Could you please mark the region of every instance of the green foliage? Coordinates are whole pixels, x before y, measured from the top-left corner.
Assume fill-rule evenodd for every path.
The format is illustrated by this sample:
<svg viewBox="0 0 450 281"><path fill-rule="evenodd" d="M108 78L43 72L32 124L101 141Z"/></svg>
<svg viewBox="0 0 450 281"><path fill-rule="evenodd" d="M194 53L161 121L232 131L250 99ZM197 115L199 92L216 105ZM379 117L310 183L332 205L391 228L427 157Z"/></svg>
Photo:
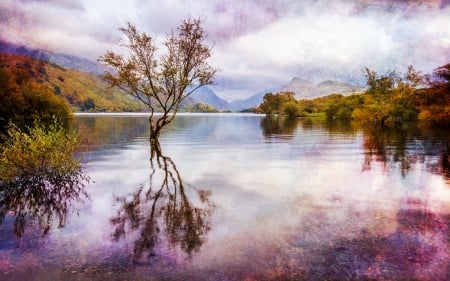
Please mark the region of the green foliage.
<svg viewBox="0 0 450 281"><path fill-rule="evenodd" d="M364 96L356 94L352 95L345 97L341 95L335 95L329 100L327 105L325 109L325 113L328 120L345 120L352 119L352 114L355 109L360 107L364 102Z"/></svg>
<svg viewBox="0 0 450 281"><path fill-rule="evenodd" d="M24 109L24 119L51 119L52 117L63 118L68 118L71 116L71 112L65 100L55 95L46 87L42 85L37 85L33 83L28 83L22 87L22 95L25 99L28 105Z"/></svg>
<svg viewBox="0 0 450 281"><path fill-rule="evenodd" d="M55 120L50 125L46 126L36 122L34 127L28 128L28 132L21 131L13 125L9 127L6 138L0 147L0 222L7 213L11 213L16 217L15 224L15 232L19 236L23 233L25 226L37 220L41 229L46 233L51 227L54 215L56 216L60 227L64 226L69 203L74 200L78 200L82 195L87 196L84 190L84 184L89 180L82 170L81 160L74 157L78 144L76 134L67 135L61 124Z"/></svg>
<svg viewBox="0 0 450 281"><path fill-rule="evenodd" d="M270 92L264 95L263 100L259 107L260 111L265 114L268 115L276 114L276 110L278 110L279 105L275 97L277 96Z"/></svg>
<svg viewBox="0 0 450 281"><path fill-rule="evenodd" d="M347 120L354 119L362 123L384 126L384 125L401 123L418 119L440 124L450 124L450 63L434 70L433 76L427 76L427 83L428 87L424 87L424 77L410 65L404 75L400 75L392 70L383 75L379 75L366 67L365 71L368 87L365 93L346 96L334 94L309 100L305 99L296 101L293 93L267 93L264 97L263 102L255 111L269 115L281 115L290 117L305 116L312 117L325 113L327 120Z"/></svg>
<svg viewBox="0 0 450 281"><path fill-rule="evenodd" d="M276 94L268 93L264 96L263 102L256 111L270 115L274 114L292 117L301 116L311 116L321 113L325 113L328 120L347 120L354 119L362 123L383 126L389 124L401 123L418 119L434 123L445 124L450 124L450 64L436 68L432 76L427 77L428 87L424 87L424 77L410 65L404 75L400 75L392 70L383 75L379 75L366 67L365 71L368 87L365 93L346 96L334 94L310 100L303 99L296 102L293 93L280 93Z"/></svg>
<svg viewBox="0 0 450 281"><path fill-rule="evenodd" d="M215 113L220 112L217 109L207 104L201 103L197 103L196 105L190 106L186 108L186 111L191 112L212 113Z"/></svg>
<svg viewBox="0 0 450 281"><path fill-rule="evenodd" d="M268 115L261 120L261 127L263 130L263 134L267 137L273 137L275 136L285 138L289 138L293 136L293 133L297 127L298 123L298 119L291 118L287 118L280 116Z"/></svg>
<svg viewBox="0 0 450 281"><path fill-rule="evenodd" d="M296 101L292 92L282 92L277 94L268 93L264 96L264 100L258 109L258 111L269 115L275 114L285 116L289 118L302 117L322 117L326 113L327 118L332 120L337 119L351 119L354 108L360 107L364 100L363 96L356 94L345 97L339 94L333 94L311 100L303 99Z"/></svg>
<svg viewBox="0 0 450 281"><path fill-rule="evenodd" d="M302 99L298 101L298 105L301 112L304 113L311 114L309 113L317 112L316 103L316 101L319 99L310 100L306 99Z"/></svg>
<svg viewBox="0 0 450 281"><path fill-rule="evenodd" d="M283 115L285 114L284 109L286 103L288 106L288 112L297 110L293 107L293 103L296 103L295 97L293 92L281 92L276 94L268 93L264 96L262 104L259 107L261 112L269 115L276 114Z"/></svg>
<svg viewBox="0 0 450 281"><path fill-rule="evenodd" d="M244 113L260 113L259 108L257 107L250 107L252 108L247 108L239 111L237 112ZM230 110L224 111L227 113L231 113L232 111Z"/></svg>
<svg viewBox="0 0 450 281"><path fill-rule="evenodd" d="M295 118L299 116L300 116L301 113L300 108L297 101L295 100L289 100L282 104L282 115L288 116L286 117L289 118Z"/></svg>

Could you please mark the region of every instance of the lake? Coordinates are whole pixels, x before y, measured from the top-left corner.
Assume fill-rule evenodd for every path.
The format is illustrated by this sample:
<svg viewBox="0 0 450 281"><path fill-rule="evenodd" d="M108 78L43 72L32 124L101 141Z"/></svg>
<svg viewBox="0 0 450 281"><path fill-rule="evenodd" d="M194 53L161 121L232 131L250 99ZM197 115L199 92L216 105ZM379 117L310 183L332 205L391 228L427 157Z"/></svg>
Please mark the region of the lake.
<svg viewBox="0 0 450 281"><path fill-rule="evenodd" d="M6 215L0 228L0 280L450 280L450 192L449 129L411 125L407 128L384 129L364 128L353 124L329 123L313 119L286 120L250 114L179 114L160 136L160 150L150 151L147 115L138 114L116 115L84 115L76 115L69 130L76 130L83 144L81 154L86 162L85 169L91 180L85 189L89 197L81 200L67 200L67 214L63 228L57 224L44 236L37 222L26 225L22 237L17 237L13 232L14 218L11 213Z"/></svg>

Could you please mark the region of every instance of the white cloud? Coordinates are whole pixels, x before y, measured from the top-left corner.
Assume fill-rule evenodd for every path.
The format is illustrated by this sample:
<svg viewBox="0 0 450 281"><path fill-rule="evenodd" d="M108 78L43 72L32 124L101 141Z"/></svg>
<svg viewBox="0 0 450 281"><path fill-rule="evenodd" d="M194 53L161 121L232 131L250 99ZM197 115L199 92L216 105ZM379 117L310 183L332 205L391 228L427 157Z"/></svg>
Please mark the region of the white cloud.
<svg viewBox="0 0 450 281"><path fill-rule="evenodd" d="M450 56L450 23L450 6L441 1L413 2L376 0L306 1L299 2L288 0L266 1L178 0L154 1L134 0L125 2L120 0L100 1L81 0L77 2L48 0L21 1L5 0L0 3L1 15L0 36L11 41L94 59L115 46L121 35L117 28L131 21L140 29L161 39L178 25L186 16L200 17L208 34L209 44L214 45L211 63L220 69L217 81L227 81L226 85L218 86L228 93L227 98L243 98L242 93L252 94L266 89L275 84L286 83L294 76L315 80L335 79L362 82L362 69L366 66L380 72L393 68L403 72L410 63L423 72L430 72L436 67L448 63Z"/></svg>

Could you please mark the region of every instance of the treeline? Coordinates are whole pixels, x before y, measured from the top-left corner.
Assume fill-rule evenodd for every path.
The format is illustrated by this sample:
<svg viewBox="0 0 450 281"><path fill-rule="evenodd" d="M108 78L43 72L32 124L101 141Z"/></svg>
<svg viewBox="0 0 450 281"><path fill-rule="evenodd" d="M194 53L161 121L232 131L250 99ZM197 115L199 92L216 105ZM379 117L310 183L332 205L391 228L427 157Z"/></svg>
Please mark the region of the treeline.
<svg viewBox="0 0 450 281"><path fill-rule="evenodd" d="M423 75L410 65L405 74L400 75L393 71L380 75L366 67L365 72L367 87L366 92L347 96L336 94L310 100L296 100L293 92L267 93L264 97L263 103L256 110L261 113L283 115L289 118L301 117L315 115L323 115L330 120L354 119L366 123L381 125L392 124L415 120L420 120L443 124L450 124L450 63L436 69L431 75Z"/></svg>
<svg viewBox="0 0 450 281"><path fill-rule="evenodd" d="M63 98L56 95L44 84L39 82L46 79L46 70L41 66L37 65L33 67L22 67L0 68L0 99L1 103L0 112L0 124L5 124L12 120L20 120L49 119L55 117L59 119L67 118L71 116L71 110L67 103Z"/></svg>
<svg viewBox="0 0 450 281"><path fill-rule="evenodd" d="M218 113L219 111L215 108L207 104L201 103L197 103L191 106L184 106L180 107L180 111L192 112L199 113Z"/></svg>

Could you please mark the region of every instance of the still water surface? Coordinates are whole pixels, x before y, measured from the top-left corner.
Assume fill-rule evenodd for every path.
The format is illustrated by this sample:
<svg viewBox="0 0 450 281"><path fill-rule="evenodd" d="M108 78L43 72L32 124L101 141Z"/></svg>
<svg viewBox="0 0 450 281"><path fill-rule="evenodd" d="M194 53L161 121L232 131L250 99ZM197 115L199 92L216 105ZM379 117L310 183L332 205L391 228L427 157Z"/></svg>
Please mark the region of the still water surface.
<svg viewBox="0 0 450 281"><path fill-rule="evenodd" d="M89 198L76 202L68 202L69 213L64 228L55 227L44 237L37 224L29 225L20 239L14 235L12 216L6 216L0 228L0 280L450 280L450 207L449 130L411 127L407 129L371 130L343 124L330 124L308 119L287 121L255 115L211 114L187 114L177 116L160 137L161 150L151 153L148 142L147 117L142 115L79 115L73 122L70 129L78 131L84 145L83 154L91 181L86 187Z"/></svg>

